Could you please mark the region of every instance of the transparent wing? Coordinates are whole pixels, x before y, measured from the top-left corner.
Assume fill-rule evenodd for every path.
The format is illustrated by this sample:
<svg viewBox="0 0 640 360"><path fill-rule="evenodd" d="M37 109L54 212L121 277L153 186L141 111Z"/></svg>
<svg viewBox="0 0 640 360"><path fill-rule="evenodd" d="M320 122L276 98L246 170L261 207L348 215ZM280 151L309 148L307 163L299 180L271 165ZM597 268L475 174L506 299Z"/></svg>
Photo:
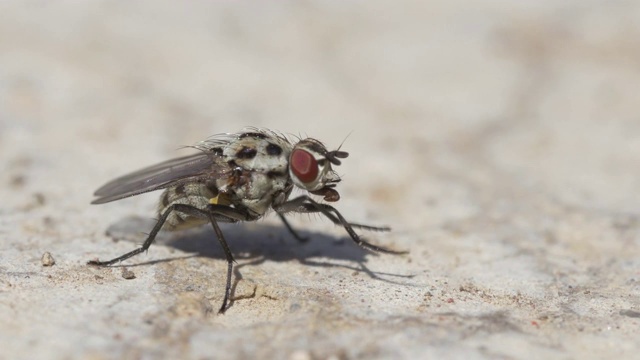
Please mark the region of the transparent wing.
<svg viewBox="0 0 640 360"><path fill-rule="evenodd" d="M199 153L169 160L137 171L112 180L95 191L94 195L99 197L91 202L94 204L101 204L140 194L189 182L203 182L209 179L216 179L228 176L231 171L230 167L217 155L210 152Z"/></svg>

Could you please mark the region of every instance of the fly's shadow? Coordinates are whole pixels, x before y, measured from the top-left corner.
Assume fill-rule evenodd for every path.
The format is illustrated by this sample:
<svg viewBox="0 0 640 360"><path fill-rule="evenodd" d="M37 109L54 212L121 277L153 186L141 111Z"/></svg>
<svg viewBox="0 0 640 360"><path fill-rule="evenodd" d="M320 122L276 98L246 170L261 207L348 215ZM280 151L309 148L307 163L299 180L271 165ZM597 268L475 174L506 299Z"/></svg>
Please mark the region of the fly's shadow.
<svg viewBox="0 0 640 360"><path fill-rule="evenodd" d="M259 264L266 261L286 262L294 260L306 265L324 267L341 267L364 272L373 278L388 281L377 276L382 275L398 277L413 277L409 276L370 271L365 265L368 256L378 256L374 252L361 248L346 237L333 237L321 232L297 231L309 241L302 242L295 239L285 226L255 223L219 224L236 260L247 260L240 267ZM198 228L174 232L160 232L156 238L155 246L168 246L186 253L194 253L200 256L218 259L225 259L225 253L216 239L215 233L208 226L204 225ZM107 235L115 240L129 241L138 244L142 243L147 236L143 231L152 228L156 221L139 217L127 217L111 225L107 230ZM188 255L175 258L150 260L138 263L139 266L194 256ZM357 266L349 266L346 262L357 264Z"/></svg>

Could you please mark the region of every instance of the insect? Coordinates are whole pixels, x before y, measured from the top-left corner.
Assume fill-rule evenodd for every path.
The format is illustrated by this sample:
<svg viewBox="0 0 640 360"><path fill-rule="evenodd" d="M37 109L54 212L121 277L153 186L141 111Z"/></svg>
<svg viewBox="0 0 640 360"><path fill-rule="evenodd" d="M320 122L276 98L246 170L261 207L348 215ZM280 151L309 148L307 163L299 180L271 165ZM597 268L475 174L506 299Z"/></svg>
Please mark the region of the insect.
<svg viewBox="0 0 640 360"><path fill-rule="evenodd" d="M305 138L293 143L283 135L267 129L250 128L237 133L216 135L193 146L199 153L166 161L115 179L101 187L94 193L97 197L91 204L101 204L160 189L165 189L160 198L158 209L158 220L141 247L108 261L91 260L88 265L109 266L146 251L150 246L160 230L179 230L210 223L225 254L227 263L227 272L225 294L219 313L223 313L226 309L230 294L234 258L219 226L219 222L230 223L259 220L268 210L273 210L280 218L290 233L300 241L307 241L295 231L284 216L289 213L320 213L334 223L342 226L354 242L364 248L382 253L401 254L406 252L392 250L374 245L364 240L355 232L354 228L376 231L389 231L391 228L349 223L335 207L319 202L309 195L322 196L325 202L336 202L341 198L335 187L342 180L331 167L341 165L341 159L347 158L348 153L340 150L329 151L321 142L312 138ZM294 188L304 189L308 193L289 200Z"/></svg>

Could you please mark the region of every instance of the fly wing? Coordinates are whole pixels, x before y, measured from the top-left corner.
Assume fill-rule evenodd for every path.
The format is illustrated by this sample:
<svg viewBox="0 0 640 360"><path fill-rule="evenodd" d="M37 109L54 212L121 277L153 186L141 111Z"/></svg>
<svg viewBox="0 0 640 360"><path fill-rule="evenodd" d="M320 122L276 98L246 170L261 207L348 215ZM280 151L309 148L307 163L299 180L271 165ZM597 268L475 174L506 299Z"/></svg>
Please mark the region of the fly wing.
<svg viewBox="0 0 640 360"><path fill-rule="evenodd" d="M140 194L189 182L203 182L209 179L221 178L229 175L231 169L219 156L210 152L203 152L166 161L115 179L102 186L93 194L99 197L91 202L94 204L101 204Z"/></svg>

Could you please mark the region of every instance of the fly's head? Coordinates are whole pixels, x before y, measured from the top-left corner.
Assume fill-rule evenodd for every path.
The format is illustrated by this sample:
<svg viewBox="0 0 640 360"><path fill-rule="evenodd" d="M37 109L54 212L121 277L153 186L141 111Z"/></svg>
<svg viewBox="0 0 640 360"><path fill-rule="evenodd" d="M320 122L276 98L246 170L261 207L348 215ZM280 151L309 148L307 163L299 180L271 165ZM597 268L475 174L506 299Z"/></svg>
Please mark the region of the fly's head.
<svg viewBox="0 0 640 360"><path fill-rule="evenodd" d="M335 189L336 184L341 180L337 173L332 170L332 165L339 166L341 163L340 159L348 157L348 153L340 150L328 151L322 143L314 139L308 138L300 141L294 146L290 154L289 161L289 170L290 176L294 184L298 187L308 191L313 194L323 196L325 201L334 202L340 200L340 195Z"/></svg>

